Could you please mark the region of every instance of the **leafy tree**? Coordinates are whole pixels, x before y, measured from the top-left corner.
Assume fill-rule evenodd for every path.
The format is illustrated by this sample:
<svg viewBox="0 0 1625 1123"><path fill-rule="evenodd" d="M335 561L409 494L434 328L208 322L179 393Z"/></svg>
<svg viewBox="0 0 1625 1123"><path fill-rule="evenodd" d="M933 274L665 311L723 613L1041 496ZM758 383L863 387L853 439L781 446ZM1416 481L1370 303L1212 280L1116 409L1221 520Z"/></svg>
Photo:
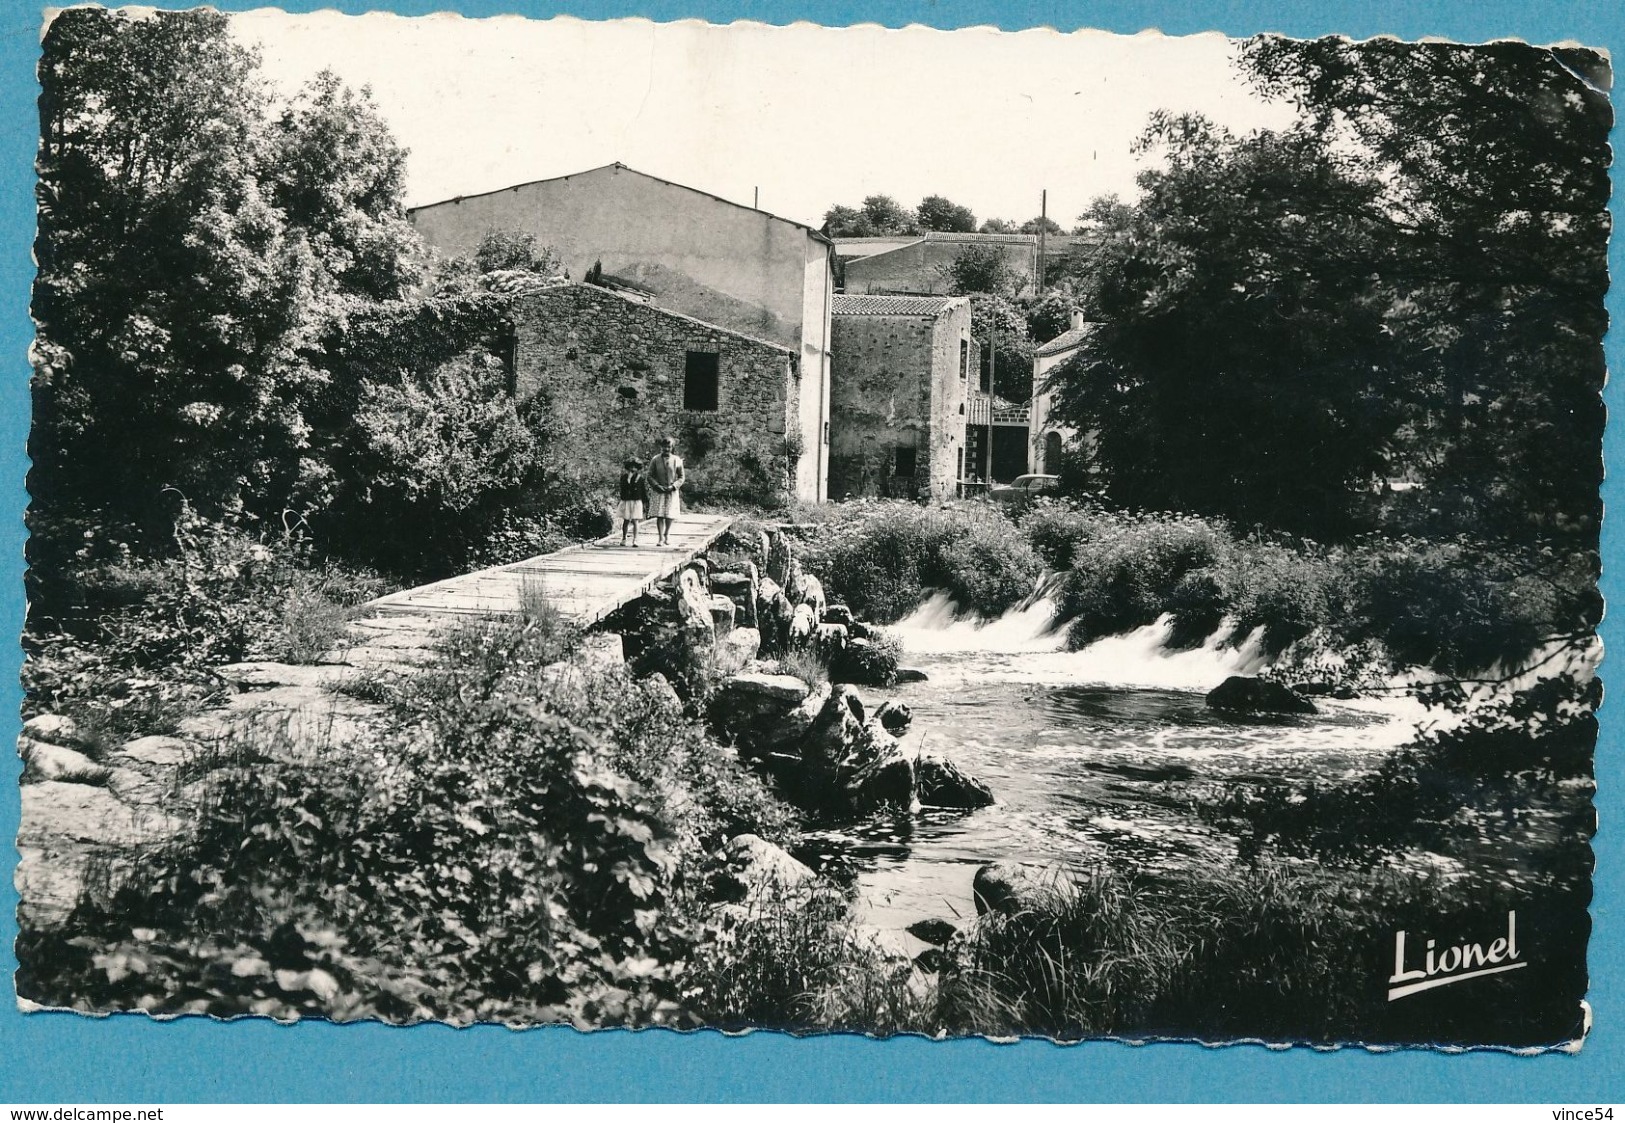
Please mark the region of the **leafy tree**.
<svg viewBox="0 0 1625 1123"><path fill-rule="evenodd" d="M536 236L529 232L492 230L483 236L472 257L472 265L482 276L504 271L517 271L533 273L546 277L558 276L563 265L551 247L538 246ZM595 263L600 274L602 264Z"/></svg>
<svg viewBox="0 0 1625 1123"><path fill-rule="evenodd" d="M1027 306L1026 315L1028 333L1035 344L1043 344L1070 330L1073 313L1077 306L1073 298L1066 294L1053 289L1046 292Z"/></svg>
<svg viewBox="0 0 1625 1123"><path fill-rule="evenodd" d="M1296 41L1267 37L1249 42L1241 63L1264 94L1293 99L1312 129L1384 185L1385 238L1396 250L1381 262L1350 261L1351 267L1378 268L1395 293L1392 328L1404 342L1411 383L1427 391L1401 454L1408 471L1427 482L1430 504L1449 528L1516 537L1555 536L1594 542L1599 518L1601 402L1609 148L1608 62L1596 52L1501 43L1479 46L1338 40Z"/></svg>
<svg viewBox="0 0 1625 1123"><path fill-rule="evenodd" d="M1086 235L1109 236L1126 232L1132 224L1134 208L1122 202L1114 192L1094 198L1081 216L1073 230L1074 235Z"/></svg>
<svg viewBox="0 0 1625 1123"><path fill-rule="evenodd" d="M1157 114L1140 144L1161 154L1165 166L1140 176L1143 195L1127 234L1106 243L1097 259L1098 308L1107 321L1057 377L1057 413L1096 435L1091 454L1112 499L1127 505L1213 514L1324 536L1352 530L1352 498L1382 476L1400 394L1387 319L1391 303L1369 271L1349 269L1349 259L1372 260L1379 255L1380 185L1350 169L1311 129L1256 133L1239 140L1200 117Z"/></svg>
<svg viewBox="0 0 1625 1123"><path fill-rule="evenodd" d="M1055 220L1041 215L1028 220L1021 224L1017 232L1025 234L1037 234L1041 232L1052 235L1064 234L1064 230Z"/></svg>
<svg viewBox="0 0 1625 1123"><path fill-rule="evenodd" d="M952 202L940 195L929 195L922 200L915 212L919 226L925 230L945 232L972 232L976 230L976 219L970 208Z"/></svg>
<svg viewBox="0 0 1625 1123"><path fill-rule="evenodd" d="M1018 232L1017 224L1008 219L992 218L983 222L978 231L982 233L1014 233Z"/></svg>
<svg viewBox="0 0 1625 1123"><path fill-rule="evenodd" d="M916 215L889 196L876 194L866 197L858 208L841 205L834 206L825 214L824 227L830 237L870 237L901 234L917 234L921 228Z"/></svg>
<svg viewBox="0 0 1625 1123"><path fill-rule="evenodd" d="M111 502L128 498L133 514L156 504L161 487L179 487L208 509L227 504L301 439L302 419L282 391L317 378L297 357L302 314L316 268L306 248L287 238L282 216L256 176L257 106L265 94L254 76L255 58L226 35L224 16L202 11L137 17L94 9L70 9L53 21L43 45L35 316L40 325L33 452L35 498Z"/></svg>
<svg viewBox="0 0 1625 1123"><path fill-rule="evenodd" d="M320 78L273 126L262 115L269 95L257 74L258 58L231 38L224 15L206 10L138 14L70 8L54 19L43 42L35 315L37 322L33 493L42 510L112 511L156 531L167 527L176 488L206 516L239 511L272 515L319 465L310 454L311 411L331 381L319 347L324 321L348 301L394 294L412 280L411 237L400 210L399 156L367 102Z"/></svg>
<svg viewBox="0 0 1625 1123"><path fill-rule="evenodd" d="M304 87L270 129L263 161L272 198L290 227L301 234L340 290L380 300L395 299L420 279L421 244L402 210L406 153L393 139L366 90L351 91L330 71L324 71Z"/></svg>
<svg viewBox="0 0 1625 1123"><path fill-rule="evenodd" d="M1020 305L1007 297L985 293L972 293L971 298L972 319L971 330L982 351L981 384L984 388L991 385L994 395L1018 404L1030 400L1032 393L1033 344L1029 334L1026 314Z"/></svg>
<svg viewBox="0 0 1625 1123"><path fill-rule="evenodd" d="M997 245L970 245L962 249L948 265L939 267L953 294L959 295L982 293L1010 297L1020 288L1021 279Z"/></svg>

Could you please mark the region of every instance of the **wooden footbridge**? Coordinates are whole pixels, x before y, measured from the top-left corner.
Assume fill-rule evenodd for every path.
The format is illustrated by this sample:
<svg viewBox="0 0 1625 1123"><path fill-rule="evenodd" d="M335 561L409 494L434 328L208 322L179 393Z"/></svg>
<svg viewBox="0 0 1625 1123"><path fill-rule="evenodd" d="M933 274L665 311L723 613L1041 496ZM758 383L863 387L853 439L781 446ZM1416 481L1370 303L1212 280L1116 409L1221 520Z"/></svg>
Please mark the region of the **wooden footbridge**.
<svg viewBox="0 0 1625 1123"><path fill-rule="evenodd" d="M487 568L391 594L367 604L366 609L382 613L404 613L422 617L506 614L518 613L528 597L539 595L571 621L581 626L593 624L640 596L702 552L727 530L736 516L721 514L692 514L673 520L667 547L656 547L653 520L642 524L639 547L621 546L619 530L602 539L506 565Z"/></svg>

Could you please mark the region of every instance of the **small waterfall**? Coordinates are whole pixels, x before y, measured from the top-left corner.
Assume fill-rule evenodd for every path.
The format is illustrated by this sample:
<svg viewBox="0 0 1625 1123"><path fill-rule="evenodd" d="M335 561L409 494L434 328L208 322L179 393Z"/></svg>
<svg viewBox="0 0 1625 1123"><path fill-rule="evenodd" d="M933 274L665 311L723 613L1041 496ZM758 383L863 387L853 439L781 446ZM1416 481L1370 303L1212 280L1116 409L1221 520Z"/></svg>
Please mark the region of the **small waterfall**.
<svg viewBox="0 0 1625 1123"><path fill-rule="evenodd" d="M1239 636L1234 622L1227 620L1197 648L1175 650L1168 645L1174 629L1171 613L1126 634L1103 638L1078 651L1066 651L1066 622L1058 618L1057 595L1062 575L1048 573L1028 599L994 620L960 615L947 593L936 592L892 629L903 642L907 658L940 664L934 678L960 664L966 680L1093 684L1207 691L1232 675L1257 673L1267 664L1261 628ZM965 657L974 656L974 669Z"/></svg>

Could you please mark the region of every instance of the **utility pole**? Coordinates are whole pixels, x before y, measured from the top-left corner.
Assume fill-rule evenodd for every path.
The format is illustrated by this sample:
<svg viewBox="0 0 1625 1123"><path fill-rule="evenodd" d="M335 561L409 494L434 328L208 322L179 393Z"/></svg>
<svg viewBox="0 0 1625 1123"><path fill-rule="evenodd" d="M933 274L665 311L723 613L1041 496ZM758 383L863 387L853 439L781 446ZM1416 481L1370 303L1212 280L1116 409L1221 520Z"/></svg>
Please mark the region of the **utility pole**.
<svg viewBox="0 0 1625 1123"><path fill-rule="evenodd" d="M1042 189L1041 194L1041 209L1039 233L1037 271L1035 296L1041 295L1045 286L1047 231L1047 189Z"/></svg>
<svg viewBox="0 0 1625 1123"><path fill-rule="evenodd" d="M984 397L987 410L987 422L984 435L984 467L983 479L990 495L992 482L993 400L996 372L996 324L990 307L989 328L989 350L988 383Z"/></svg>
<svg viewBox="0 0 1625 1123"><path fill-rule="evenodd" d="M753 209L759 209L759 186L753 187Z"/></svg>

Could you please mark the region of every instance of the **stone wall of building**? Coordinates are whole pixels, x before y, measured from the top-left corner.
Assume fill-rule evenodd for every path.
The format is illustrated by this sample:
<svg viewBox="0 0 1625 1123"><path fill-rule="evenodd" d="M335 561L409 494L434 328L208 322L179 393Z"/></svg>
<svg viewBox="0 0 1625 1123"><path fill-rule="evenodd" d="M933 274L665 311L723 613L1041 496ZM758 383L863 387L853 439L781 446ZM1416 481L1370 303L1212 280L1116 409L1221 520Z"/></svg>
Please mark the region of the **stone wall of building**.
<svg viewBox="0 0 1625 1123"><path fill-rule="evenodd" d="M522 400L544 393L547 423L563 467L609 491L625 457L648 461L664 434L674 438L691 482L685 493L768 502L781 499L794 486L798 456L790 455L799 435L799 372L793 351L576 282L521 296L515 303L515 390ZM716 356L716 409L685 408L685 387L690 353Z"/></svg>
<svg viewBox="0 0 1625 1123"><path fill-rule="evenodd" d="M939 311L907 314L841 314L839 301L832 325L830 496L867 495L943 499L955 495L959 460L963 448L965 380L961 363L975 364L968 300L943 301Z"/></svg>

